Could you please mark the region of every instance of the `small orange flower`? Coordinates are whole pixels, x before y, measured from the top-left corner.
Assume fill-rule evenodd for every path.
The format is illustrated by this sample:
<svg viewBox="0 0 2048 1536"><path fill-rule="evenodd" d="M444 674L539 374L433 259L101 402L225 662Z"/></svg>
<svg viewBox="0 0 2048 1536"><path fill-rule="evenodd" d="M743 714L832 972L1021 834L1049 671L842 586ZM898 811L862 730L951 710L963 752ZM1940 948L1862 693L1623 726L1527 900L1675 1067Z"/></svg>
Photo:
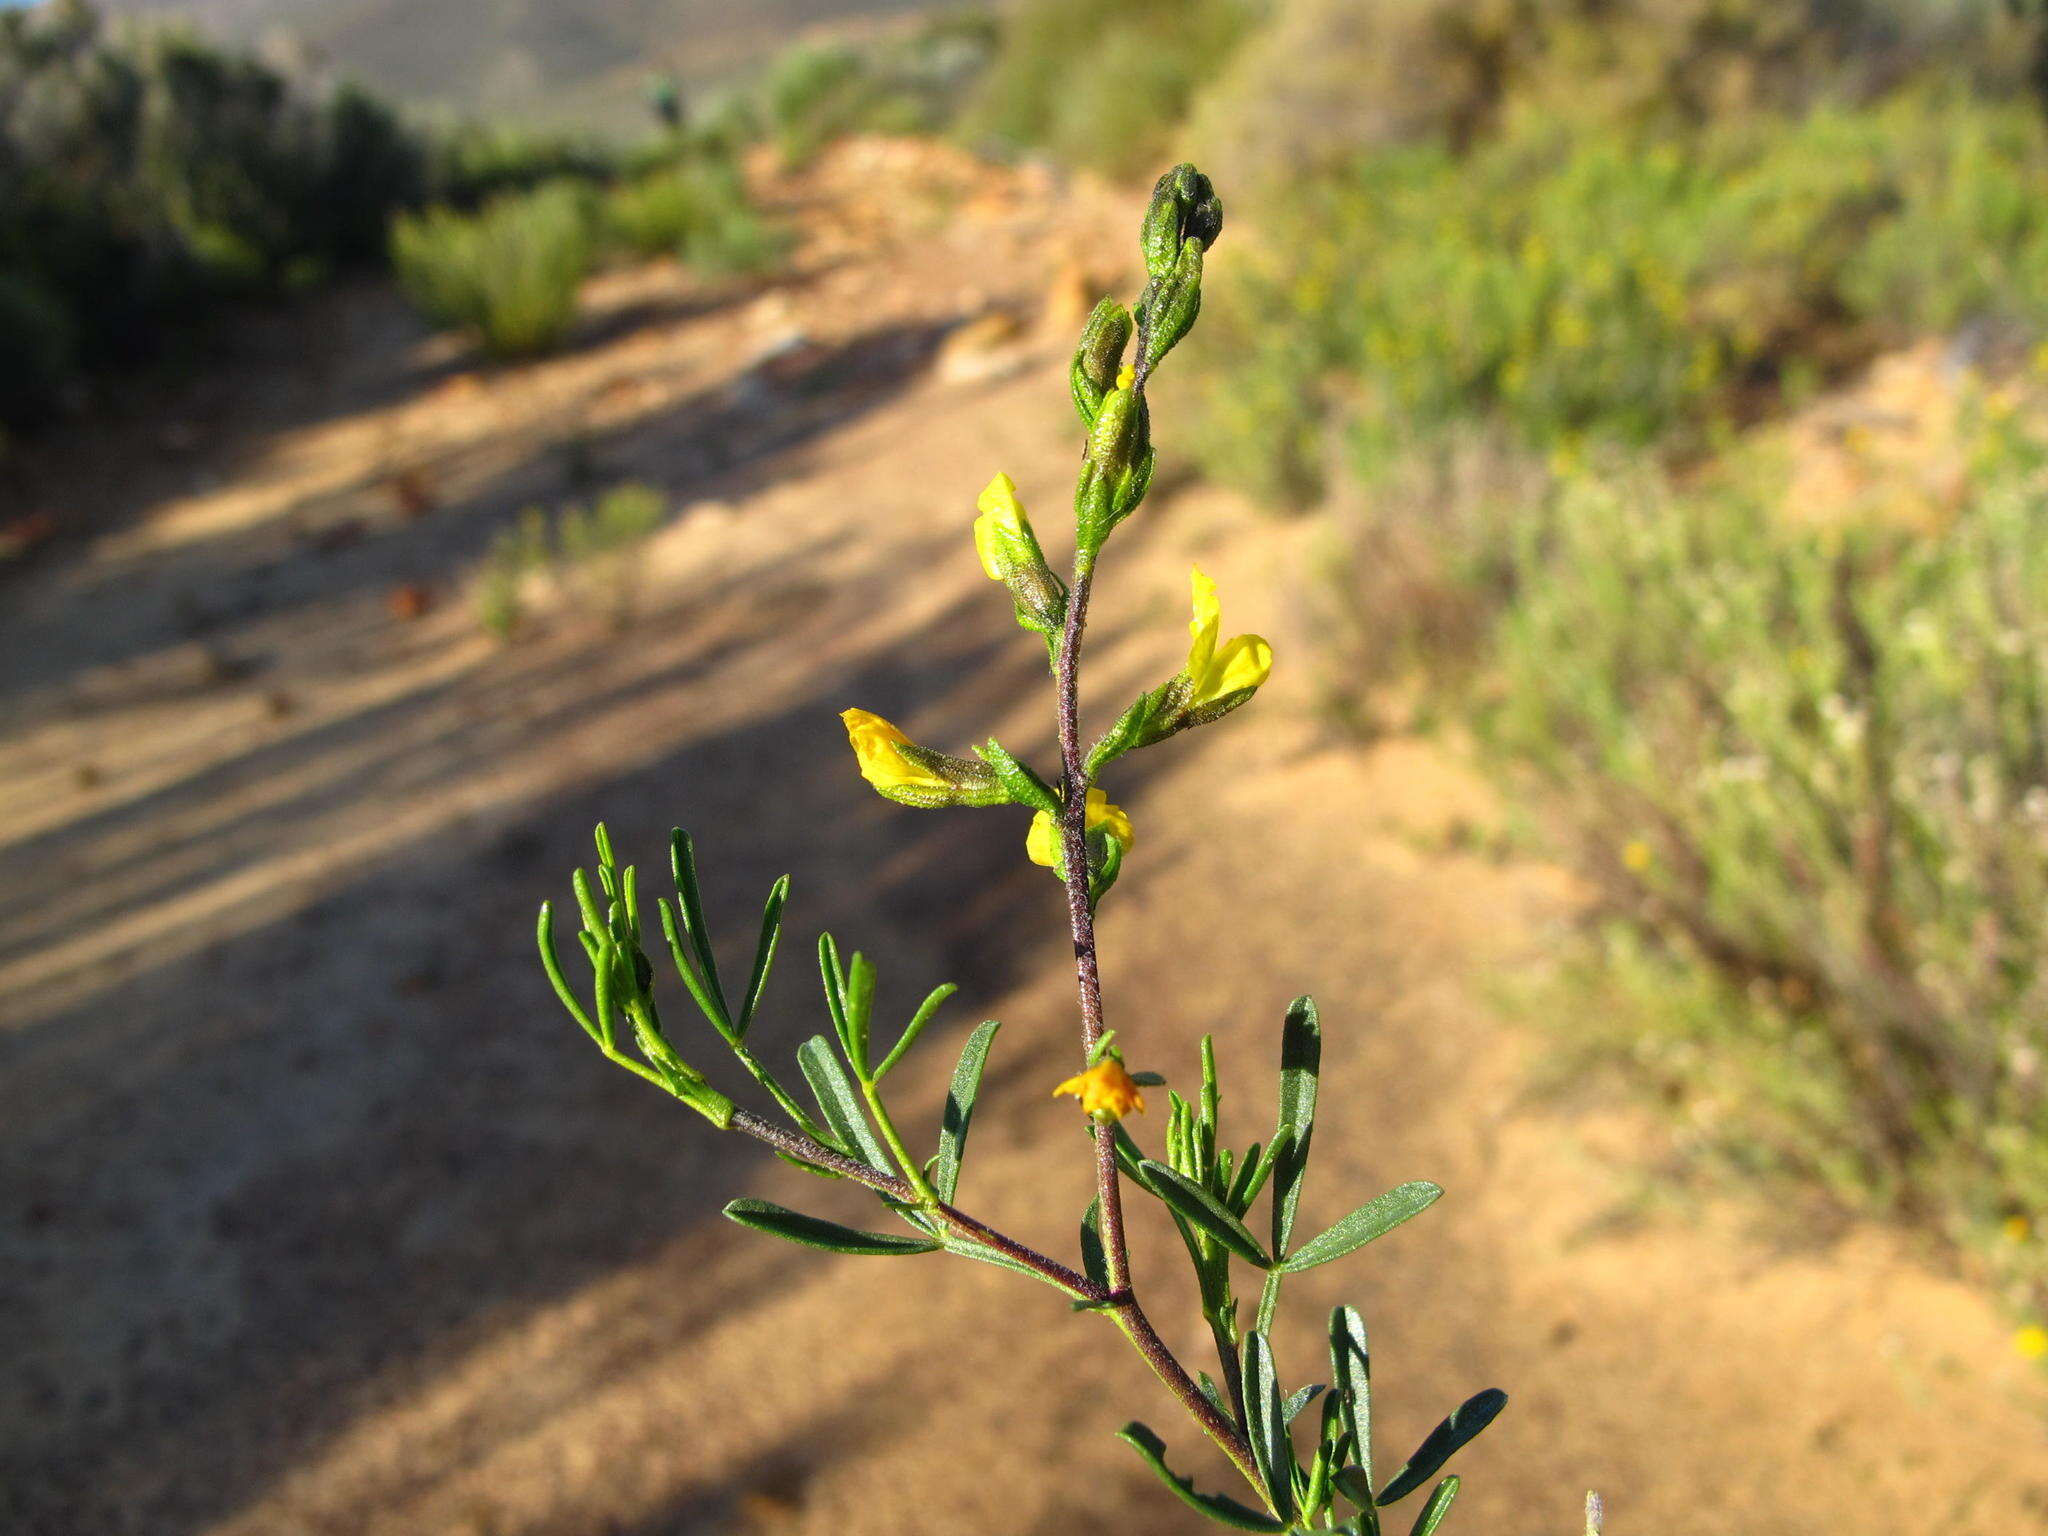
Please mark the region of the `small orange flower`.
<svg viewBox="0 0 2048 1536"><path fill-rule="evenodd" d="M1143 1112L1144 1102L1139 1086L1126 1071L1121 1060L1112 1053L1094 1066L1060 1084L1053 1092L1054 1097L1070 1093L1078 1098L1085 1113L1100 1121L1118 1119L1134 1111Z"/></svg>

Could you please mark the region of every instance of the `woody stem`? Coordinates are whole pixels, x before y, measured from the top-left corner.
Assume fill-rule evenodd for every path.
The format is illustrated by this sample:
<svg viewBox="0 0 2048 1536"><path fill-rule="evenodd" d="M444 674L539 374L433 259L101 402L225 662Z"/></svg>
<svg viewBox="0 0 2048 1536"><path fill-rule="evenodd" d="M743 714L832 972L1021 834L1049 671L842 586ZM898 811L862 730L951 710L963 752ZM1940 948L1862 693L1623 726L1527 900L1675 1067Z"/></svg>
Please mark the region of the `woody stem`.
<svg viewBox="0 0 2048 1536"><path fill-rule="evenodd" d="M1062 760L1062 858L1078 984L1084 1054L1091 1053L1105 1029L1086 843L1086 807L1089 773L1079 739L1078 678L1081 644L1092 585L1094 554L1085 548L1077 554L1056 669L1059 741ZM1154 1329L1133 1292L1116 1151L1117 1126L1112 1122L1093 1126L1101 1240L1112 1303L1103 1308L1198 1425L1220 1447L1264 1501L1265 1491L1243 1433L1202 1392Z"/></svg>

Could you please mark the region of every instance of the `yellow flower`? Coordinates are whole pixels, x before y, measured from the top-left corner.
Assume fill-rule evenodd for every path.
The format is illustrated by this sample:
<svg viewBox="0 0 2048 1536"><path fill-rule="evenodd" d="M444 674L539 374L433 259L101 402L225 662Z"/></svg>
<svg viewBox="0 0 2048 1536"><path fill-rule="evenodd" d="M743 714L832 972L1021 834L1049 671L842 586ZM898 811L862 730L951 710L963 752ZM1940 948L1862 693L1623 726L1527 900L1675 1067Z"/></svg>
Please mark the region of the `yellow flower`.
<svg viewBox="0 0 2048 1536"><path fill-rule="evenodd" d="M1641 839L1634 839L1627 843L1621 851L1621 861L1629 871L1640 874L1648 870L1654 859L1654 854L1648 843Z"/></svg>
<svg viewBox="0 0 2048 1536"><path fill-rule="evenodd" d="M1126 1071L1121 1060L1112 1052L1094 1066L1060 1084L1053 1092L1054 1097L1071 1094L1078 1098L1084 1113L1099 1120L1120 1118L1134 1111L1144 1111L1144 1101L1138 1085Z"/></svg>
<svg viewBox="0 0 2048 1536"><path fill-rule="evenodd" d="M1087 791L1086 828L1089 832L1104 831L1116 837L1128 852L1135 840L1132 823L1122 808L1108 802L1104 790L1092 787ZM1059 868L1061 836L1059 827L1050 813L1039 811L1034 817L1027 835L1027 853L1032 862L1051 868Z"/></svg>
<svg viewBox="0 0 2048 1536"><path fill-rule="evenodd" d="M1127 389L1134 387L1136 376L1136 370L1134 364L1126 363L1120 369L1116 379L1116 388Z"/></svg>
<svg viewBox="0 0 2048 1536"><path fill-rule="evenodd" d="M2009 1241L2016 1243L2024 1242L2030 1235L2032 1228L2030 1220L2026 1215L2016 1213L2006 1217L2002 1224L2002 1232Z"/></svg>
<svg viewBox="0 0 2048 1536"><path fill-rule="evenodd" d="M2029 1325L2018 1329L2013 1338L2014 1347L2023 1358L2030 1360L2041 1360L2048 1357L2048 1329L2038 1325Z"/></svg>
<svg viewBox="0 0 2048 1536"><path fill-rule="evenodd" d="M1198 568L1191 568L1193 617L1189 625L1192 638L1185 673L1191 686L1186 708L1192 712L1231 694L1259 688L1268 678L1272 665L1272 648L1260 635L1239 635L1219 644L1220 606L1215 583Z"/></svg>
<svg viewBox="0 0 2048 1536"><path fill-rule="evenodd" d="M1033 538L1028 518L1018 498L1014 481L1006 473L997 473L981 493L976 504L981 514L974 523L975 546L983 568L991 580L1005 581L1015 558L1006 558L1006 547Z"/></svg>
<svg viewBox="0 0 2048 1536"><path fill-rule="evenodd" d="M884 794L901 791L920 793L949 794L954 788L947 780L905 756L900 748L915 745L901 730L882 717L861 709L847 709L841 714L863 778Z"/></svg>

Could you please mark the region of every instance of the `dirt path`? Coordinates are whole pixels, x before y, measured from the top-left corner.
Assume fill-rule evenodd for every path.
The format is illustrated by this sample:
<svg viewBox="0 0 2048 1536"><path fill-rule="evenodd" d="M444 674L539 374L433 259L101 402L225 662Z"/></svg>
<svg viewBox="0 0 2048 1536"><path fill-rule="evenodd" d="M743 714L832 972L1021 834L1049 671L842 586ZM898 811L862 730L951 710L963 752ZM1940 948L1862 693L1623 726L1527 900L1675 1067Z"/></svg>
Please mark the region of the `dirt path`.
<svg viewBox="0 0 2048 1536"><path fill-rule="evenodd" d="M932 361L948 324L993 302L1036 306L1049 264L1078 250L1108 279L1123 260L1126 204L905 149L853 145L800 193L814 237L801 280L768 295L704 294L661 272L605 279L584 344L559 361L477 377L372 294L324 316L321 365L280 358L211 396L216 425L166 459L139 429L84 443L29 483L99 528L0 589L0 850L0 1528L27 1533L1026 1533L1189 1528L1110 1432L1137 1414L1219 1483L1140 1366L1050 1297L980 1265L823 1259L739 1231L715 1213L743 1191L869 1221L847 1190L806 1182L600 1063L548 999L529 952L533 903L564 888L595 819L651 866L672 820L699 831L713 910L735 938L773 875L793 872L792 942L762 1033L783 1054L820 1025L803 951L821 926L877 956L890 1009L948 977L964 989L901 1092L923 1135L965 1028L1004 1018L962 1197L991 1219L1064 1250L1087 1190L1071 1108L1045 1097L1074 1050L1054 882L1021 860L1022 813L915 813L881 803L853 777L835 712L858 703L953 748L989 733L1042 755L1049 737L1042 666L971 558L971 497L1001 467L1054 527L1075 454L1061 347L1031 334ZM1536 963L1570 896L1552 872L1445 850L1488 798L1430 748L1398 741L1365 755L1325 737L1314 707L1309 530L1267 524L1225 497L1181 489L1118 536L1090 652L1098 714L1177 664L1191 558L1222 582L1228 624L1271 636L1282 668L1249 715L1134 759L1113 785L1141 839L1104 922L1111 1017L1140 1062L1185 1080L1203 1030L1218 1033L1240 1140L1263 1130L1276 1019L1297 990L1320 996L1330 1037L1311 1220L1407 1177L1436 1177L1450 1197L1364 1258L1299 1280L1283 1369L1310 1372L1319 1311L1349 1298L1374 1317L1389 1452L1482 1384L1511 1391L1509 1414L1470 1452L1456 1530L1568 1533L1587 1485L1608 1493L1615 1532L1700 1536L1913 1529L2011 1534L2048 1525L2048 1403L1991 1309L1874 1230L1802 1246L1766 1241L1734 1210L1641 1198L1645 1129L1613 1105L1540 1102L1527 1089L1540 1040L1490 1004L1496 980ZM644 562L641 619L622 636L559 607L516 646L485 640L461 599L464 573L520 505L631 477L668 488L681 510ZM1139 1235L1161 1327L1192 1349L1198 1324L1157 1223ZM401 619L392 593L416 583L434 606Z"/></svg>

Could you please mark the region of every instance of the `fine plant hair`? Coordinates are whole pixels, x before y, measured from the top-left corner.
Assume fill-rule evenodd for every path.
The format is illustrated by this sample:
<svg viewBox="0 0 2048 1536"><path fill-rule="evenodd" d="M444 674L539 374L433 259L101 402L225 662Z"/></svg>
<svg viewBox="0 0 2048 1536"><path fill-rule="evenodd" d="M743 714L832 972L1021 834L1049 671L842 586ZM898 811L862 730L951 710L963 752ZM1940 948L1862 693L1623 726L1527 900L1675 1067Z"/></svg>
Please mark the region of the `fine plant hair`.
<svg viewBox="0 0 2048 1536"><path fill-rule="evenodd" d="M1162 1145L1148 1151L1126 1122L1163 1078L1126 1069L1124 1056L1150 1047L1109 1027L1097 958L1095 920L1136 840L1131 820L1096 783L1119 758L1221 718L1249 701L1270 674L1271 648L1255 634L1222 639L1215 583L1195 571L1193 640L1184 669L1136 699L1092 746L1083 746L1079 705L1082 647L1100 557L1115 528L1141 506L1153 474L1148 380L1197 319L1205 254L1221 230L1221 206L1207 178L1185 163L1159 179L1141 228L1147 283L1133 306L1104 298L1087 321L1069 375L1087 441L1074 500L1076 555L1065 579L1051 569L1007 475L982 491L973 539L985 571L1008 590L1019 626L1043 638L1054 685L1060 764L1045 776L990 739L963 758L920 746L880 717L852 708L844 716L861 773L883 796L914 808L1020 806L1032 812L1026 853L1063 881L1078 984L1080 1072L1053 1091L1078 1097L1091 1139L1096 1188L1071 1262L1038 1252L956 1204L973 1110L999 1023L984 1021L966 1039L930 1156L914 1152L884 1094L885 1083L956 988L934 988L893 1041L874 1039L875 967L824 934L818 954L830 1028L796 1052L808 1103L748 1043L777 954L788 877L769 890L752 967L738 990L719 975L700 897L693 840L678 828L669 847L675 895L644 906L636 867L619 865L605 827L596 829L597 874L572 877L589 986L573 988L558 956L551 904L541 905L537 934L542 963L561 1003L607 1058L676 1097L721 1130L748 1135L809 1172L866 1186L905 1230L864 1232L750 1197L724 1207L734 1222L793 1242L844 1254L903 1257L945 1251L1010 1270L1058 1290L1083 1317L1073 1327L1114 1326L1244 1481L1238 1497L1202 1490L1169 1467L1164 1436L1134 1419L1119 1433L1176 1497L1212 1522L1245 1531L1381 1533L1386 1508L1423 1493L1412 1536L1437 1531L1460 1487L1442 1466L1502 1410L1506 1395L1491 1388L1466 1399L1390 1472L1375 1466L1368 1329L1357 1309L1340 1305L1329 1317L1328 1380L1285 1386L1271 1340L1285 1278L1348 1255L1429 1207L1443 1191L1419 1180L1380 1195L1304 1241L1295 1235L1316 1113L1323 1026L1314 1000L1296 997L1281 1022L1277 1120L1270 1137L1239 1151L1218 1142L1220 1083L1212 1039L1202 1039L1200 1088L1165 1093ZM1126 1196L1162 1202L1182 1237L1217 1355L1215 1377L1181 1361L1158 1335L1137 1292L1125 1220ZM647 931L657 930L685 992L783 1120L741 1106L687 1059L657 1007ZM1320 1397L1304 1460L1289 1427Z"/></svg>

